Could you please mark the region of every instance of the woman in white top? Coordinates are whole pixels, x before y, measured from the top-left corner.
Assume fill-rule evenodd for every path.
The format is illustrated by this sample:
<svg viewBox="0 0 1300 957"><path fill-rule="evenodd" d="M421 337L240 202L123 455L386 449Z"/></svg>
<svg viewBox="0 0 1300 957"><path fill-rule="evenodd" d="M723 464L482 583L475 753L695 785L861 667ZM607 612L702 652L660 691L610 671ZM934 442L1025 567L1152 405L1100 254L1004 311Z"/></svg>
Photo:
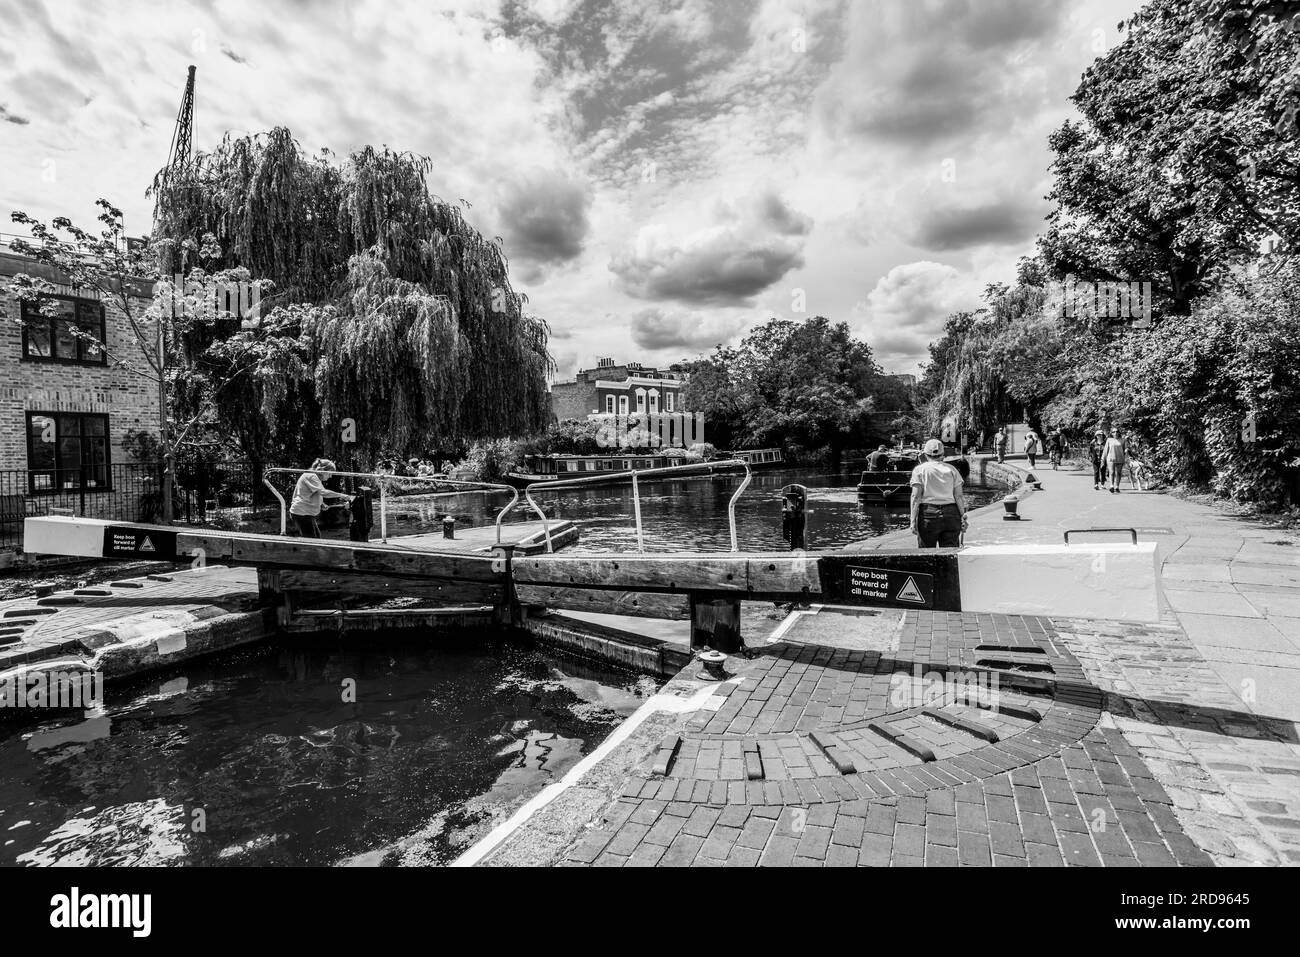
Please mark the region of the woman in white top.
<svg viewBox="0 0 1300 957"><path fill-rule="evenodd" d="M350 496L324 488L324 484L336 469L335 463L330 459L318 458L312 463L311 470L303 473L297 481L290 509L290 514L301 537L322 538L317 518L324 507L324 498L348 500Z"/></svg>

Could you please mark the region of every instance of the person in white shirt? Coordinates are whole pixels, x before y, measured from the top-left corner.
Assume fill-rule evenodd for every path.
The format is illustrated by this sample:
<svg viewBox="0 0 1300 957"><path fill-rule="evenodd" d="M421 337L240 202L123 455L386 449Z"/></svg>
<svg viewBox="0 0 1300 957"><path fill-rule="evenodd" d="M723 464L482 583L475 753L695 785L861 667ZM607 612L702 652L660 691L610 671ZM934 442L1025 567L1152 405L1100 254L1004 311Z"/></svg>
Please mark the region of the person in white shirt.
<svg viewBox="0 0 1300 957"><path fill-rule="evenodd" d="M926 459L913 469L910 480L912 490L910 531L917 536L919 548L954 547L959 546L960 534L967 527L966 508L963 493L963 479L955 467L943 461L944 446L937 438L926 441L923 451Z"/></svg>
<svg viewBox="0 0 1300 957"><path fill-rule="evenodd" d="M324 498L349 500L349 495L327 489L323 485L337 468L333 460L318 458L312 463L311 470L303 473L297 481L290 509L290 514L301 537L322 538L317 519L324 506Z"/></svg>

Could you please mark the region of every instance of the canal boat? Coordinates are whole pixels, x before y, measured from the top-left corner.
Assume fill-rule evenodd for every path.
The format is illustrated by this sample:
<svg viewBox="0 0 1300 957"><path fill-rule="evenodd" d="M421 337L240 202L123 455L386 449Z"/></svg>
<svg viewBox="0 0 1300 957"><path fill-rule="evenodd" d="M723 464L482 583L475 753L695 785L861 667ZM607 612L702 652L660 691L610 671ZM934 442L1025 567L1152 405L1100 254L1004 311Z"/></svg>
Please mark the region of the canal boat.
<svg viewBox="0 0 1300 957"><path fill-rule="evenodd" d="M521 469L507 473L505 480L510 484L522 487L535 482L554 481L567 478L579 478L597 475L615 475L638 471L688 464L682 450L674 450L676 454L657 453L653 454L606 454L584 455L567 454L525 455Z"/></svg>
<svg viewBox="0 0 1300 957"><path fill-rule="evenodd" d="M888 464L890 468L883 470L866 470L862 472L857 488L859 497L866 503L892 505L906 503L910 498L910 478L912 469L919 463L920 450L901 450L890 454ZM969 481L970 467L968 460L961 456L950 456L944 460L956 469L965 481Z"/></svg>
<svg viewBox="0 0 1300 957"><path fill-rule="evenodd" d="M751 470L778 468L786 464L784 458L782 449L737 450L729 453L728 457L744 461L750 466Z"/></svg>

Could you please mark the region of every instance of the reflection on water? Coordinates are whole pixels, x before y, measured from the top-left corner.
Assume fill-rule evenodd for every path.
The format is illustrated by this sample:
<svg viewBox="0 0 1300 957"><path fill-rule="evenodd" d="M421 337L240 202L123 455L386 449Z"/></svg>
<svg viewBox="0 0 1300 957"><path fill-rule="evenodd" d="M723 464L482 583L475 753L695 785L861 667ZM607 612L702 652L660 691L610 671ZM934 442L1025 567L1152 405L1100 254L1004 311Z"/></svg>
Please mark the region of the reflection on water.
<svg viewBox="0 0 1300 957"><path fill-rule="evenodd" d="M275 644L185 668L185 674L109 690L103 711L88 719L0 727L0 864L319 864L442 863L457 855L466 842L566 772L655 690L651 680L597 670L505 641L502 635L482 632L438 640L435 651L415 637L374 636L346 641L323 636ZM346 679L355 680L355 703L343 700Z"/></svg>
<svg viewBox="0 0 1300 957"><path fill-rule="evenodd" d="M890 509L862 504L855 493L861 470L823 471L792 469L757 472L736 506L738 544L742 550L785 550L781 535L781 486L792 482L809 488L806 540L808 549L834 548L908 526L907 505ZM709 477L642 483L640 499L645 548L653 552L729 550L728 502L743 478L742 474L731 473ZM537 492L536 498L547 516L577 521L582 533L576 551L616 551L635 547L634 503L629 481L605 487ZM445 513L455 514L459 525L482 525L492 521L505 496L469 495L399 499L390 504L390 534L409 534L431 530ZM968 487L967 498L972 507L990 503L1002 493L997 489ZM536 517L526 513L526 501L509 520Z"/></svg>

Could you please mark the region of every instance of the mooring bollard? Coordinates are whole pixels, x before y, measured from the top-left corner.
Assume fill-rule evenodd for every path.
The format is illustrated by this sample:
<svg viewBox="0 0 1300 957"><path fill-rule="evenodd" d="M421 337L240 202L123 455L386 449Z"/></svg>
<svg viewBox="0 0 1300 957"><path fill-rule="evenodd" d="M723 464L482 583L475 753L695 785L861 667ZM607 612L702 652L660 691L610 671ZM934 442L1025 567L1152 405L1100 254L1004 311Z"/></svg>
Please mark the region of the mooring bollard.
<svg viewBox="0 0 1300 957"><path fill-rule="evenodd" d="M455 518L451 515L446 515L442 521L443 535L445 539L454 539L455 523Z"/></svg>
<svg viewBox="0 0 1300 957"><path fill-rule="evenodd" d="M805 548L806 515L805 510L807 495L806 486L791 484L782 488L783 503L782 508L782 537L792 551Z"/></svg>

